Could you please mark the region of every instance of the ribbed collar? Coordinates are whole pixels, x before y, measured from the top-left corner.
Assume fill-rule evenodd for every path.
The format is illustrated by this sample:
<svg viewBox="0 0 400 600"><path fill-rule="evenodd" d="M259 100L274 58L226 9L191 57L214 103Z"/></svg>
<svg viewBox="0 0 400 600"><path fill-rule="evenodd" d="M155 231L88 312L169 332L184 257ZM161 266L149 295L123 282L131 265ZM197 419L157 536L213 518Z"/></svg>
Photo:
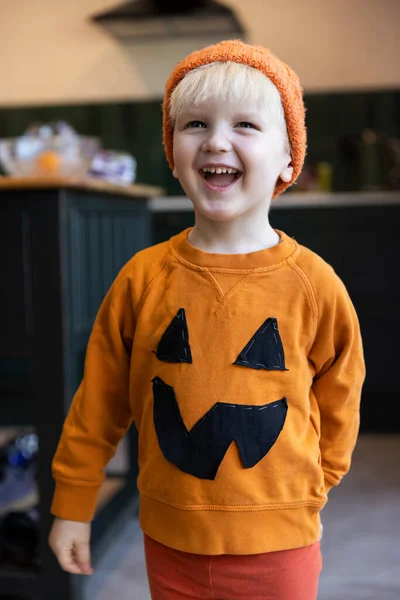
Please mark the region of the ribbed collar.
<svg viewBox="0 0 400 600"><path fill-rule="evenodd" d="M245 270L249 270L276 267L295 253L298 247L297 242L279 230L275 230L280 237L280 242L276 245L270 248L245 254L226 254L208 253L191 245L187 238L191 228L188 228L170 239L170 243L172 247L172 253L182 260L196 267L212 269Z"/></svg>

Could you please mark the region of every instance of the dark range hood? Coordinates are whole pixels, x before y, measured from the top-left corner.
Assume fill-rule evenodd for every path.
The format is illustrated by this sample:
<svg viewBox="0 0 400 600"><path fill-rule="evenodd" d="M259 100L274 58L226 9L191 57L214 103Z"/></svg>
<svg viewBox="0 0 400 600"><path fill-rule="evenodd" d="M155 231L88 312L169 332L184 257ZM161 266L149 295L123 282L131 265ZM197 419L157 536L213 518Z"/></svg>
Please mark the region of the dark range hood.
<svg viewBox="0 0 400 600"><path fill-rule="evenodd" d="M221 36L221 39L234 37L241 38L244 34L244 30L234 12L230 9L212 0L137 0L128 2L112 10L94 16L92 21L103 26L119 39L128 40L205 36Z"/></svg>

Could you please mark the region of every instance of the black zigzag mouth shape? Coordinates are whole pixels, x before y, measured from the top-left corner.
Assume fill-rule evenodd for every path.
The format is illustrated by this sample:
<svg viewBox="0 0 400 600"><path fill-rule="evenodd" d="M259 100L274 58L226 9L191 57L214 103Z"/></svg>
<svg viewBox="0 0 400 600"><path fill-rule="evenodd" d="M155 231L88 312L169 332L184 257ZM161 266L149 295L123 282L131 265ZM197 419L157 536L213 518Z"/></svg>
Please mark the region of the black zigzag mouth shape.
<svg viewBox="0 0 400 600"><path fill-rule="evenodd" d="M183 421L175 395L174 388L168 385L159 376L152 379L154 403L153 415L155 428L161 452L168 461L176 466L182 471L201 479L214 480L220 465L231 443L236 441L244 468L252 468L266 455L275 443L285 423L288 407L286 397L263 406L231 404L218 402L188 431Z"/></svg>

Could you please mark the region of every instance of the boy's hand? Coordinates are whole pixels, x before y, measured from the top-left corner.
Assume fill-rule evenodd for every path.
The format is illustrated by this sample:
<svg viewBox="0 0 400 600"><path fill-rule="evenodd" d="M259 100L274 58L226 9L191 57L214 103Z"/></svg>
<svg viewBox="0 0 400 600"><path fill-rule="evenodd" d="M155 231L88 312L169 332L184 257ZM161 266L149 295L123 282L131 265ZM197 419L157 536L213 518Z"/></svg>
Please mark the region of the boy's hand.
<svg viewBox="0 0 400 600"><path fill-rule="evenodd" d="M73 574L91 575L93 572L90 562L90 537L91 527L90 523L79 522L55 518L49 536L49 544L57 558L62 569Z"/></svg>

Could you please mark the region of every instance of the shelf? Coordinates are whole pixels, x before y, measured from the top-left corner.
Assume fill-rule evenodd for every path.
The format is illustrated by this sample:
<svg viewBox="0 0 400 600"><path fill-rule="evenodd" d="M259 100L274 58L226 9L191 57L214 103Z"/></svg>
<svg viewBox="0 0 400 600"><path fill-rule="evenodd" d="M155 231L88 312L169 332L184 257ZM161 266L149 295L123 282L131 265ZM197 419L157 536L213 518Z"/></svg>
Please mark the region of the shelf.
<svg viewBox="0 0 400 600"><path fill-rule="evenodd" d="M17 436L21 434L21 431L25 432L25 429L17 427L5 427L2 425L0 425L0 449L6 446L14 440Z"/></svg>
<svg viewBox="0 0 400 600"><path fill-rule="evenodd" d="M363 191L357 192L334 192L330 193L318 192L286 192L273 201L271 205L272 210L279 208L285 209L302 208L306 207L313 208L335 208L341 206L373 206L400 205L400 195L399 191L389 191L383 190L374 192ZM193 212L193 204L187 197L183 196L174 196L154 197L149 200L149 208L154 213Z"/></svg>
<svg viewBox="0 0 400 600"><path fill-rule="evenodd" d="M39 593L40 573L34 570L21 568L6 564L0 564L0 598L5 595L24 596L31 598Z"/></svg>
<svg viewBox="0 0 400 600"><path fill-rule="evenodd" d="M79 178L56 176L50 176L46 177L0 177L0 190L25 190L32 191L36 189L72 189L93 191L97 191L106 194L112 194L120 196L137 197L141 199L161 195L166 192L160 187L144 184L120 185L107 182L99 179L89 178Z"/></svg>

